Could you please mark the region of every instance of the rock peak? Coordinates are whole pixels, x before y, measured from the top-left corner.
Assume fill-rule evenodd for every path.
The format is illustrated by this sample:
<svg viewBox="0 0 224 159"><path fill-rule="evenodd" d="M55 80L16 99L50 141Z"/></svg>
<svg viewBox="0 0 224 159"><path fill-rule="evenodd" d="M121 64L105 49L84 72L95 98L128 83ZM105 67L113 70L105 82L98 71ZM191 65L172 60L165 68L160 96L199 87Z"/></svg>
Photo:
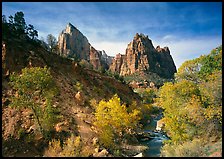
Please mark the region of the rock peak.
<svg viewBox="0 0 224 159"><path fill-rule="evenodd" d="M67 27L76 28L69 22L67 25Z"/></svg>
<svg viewBox="0 0 224 159"><path fill-rule="evenodd" d="M141 33L136 33L133 40L128 44L125 55L119 55L119 54L113 59L112 64L109 69L113 72L116 72L123 76L129 75L133 74L137 72L147 72L145 73L151 72L155 73L162 77L169 78L173 78L174 73L176 73L176 67L170 54L169 48L168 47L160 48L160 46L156 47L156 50L152 44L152 40L149 39L148 36Z"/></svg>
<svg viewBox="0 0 224 159"><path fill-rule="evenodd" d="M75 59L85 60L91 64L92 64L94 69L98 69L102 67L108 69L111 62L109 61L112 61L112 57L107 56L107 54L103 51L96 50L88 41L88 39L74 26L70 23L69 22L66 26L66 28L60 33L58 38L59 54L62 56Z"/></svg>
<svg viewBox="0 0 224 159"><path fill-rule="evenodd" d="M66 27L65 31L66 33L70 33L74 31L75 30L79 30L69 22Z"/></svg>
<svg viewBox="0 0 224 159"><path fill-rule="evenodd" d="M136 33L134 37L134 39L139 39L137 38L143 39L141 38L145 39L148 39L148 35L144 35L143 33L138 34L140 33Z"/></svg>

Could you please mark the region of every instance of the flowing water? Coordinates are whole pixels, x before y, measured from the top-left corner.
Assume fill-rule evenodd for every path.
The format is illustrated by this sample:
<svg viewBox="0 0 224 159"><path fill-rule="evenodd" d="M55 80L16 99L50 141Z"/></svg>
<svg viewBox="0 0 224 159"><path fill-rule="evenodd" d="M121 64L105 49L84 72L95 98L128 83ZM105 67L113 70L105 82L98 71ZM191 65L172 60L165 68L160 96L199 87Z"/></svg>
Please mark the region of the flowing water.
<svg viewBox="0 0 224 159"><path fill-rule="evenodd" d="M164 133L155 131L156 129L156 127L157 121L161 119L162 118L162 114L159 115L151 120L150 124L146 127L145 126L144 132L149 132L155 136L151 139L146 141L142 141L141 143L148 146L150 148L144 152L143 155L145 157L159 157L160 155L160 150L162 146L162 142L165 140L168 140L168 138Z"/></svg>

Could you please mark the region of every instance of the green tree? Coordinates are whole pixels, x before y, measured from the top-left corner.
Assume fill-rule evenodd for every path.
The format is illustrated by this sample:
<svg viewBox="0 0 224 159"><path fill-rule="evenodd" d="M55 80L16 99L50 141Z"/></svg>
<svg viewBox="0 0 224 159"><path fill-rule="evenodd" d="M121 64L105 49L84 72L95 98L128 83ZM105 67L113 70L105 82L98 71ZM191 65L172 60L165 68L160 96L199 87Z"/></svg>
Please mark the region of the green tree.
<svg viewBox="0 0 224 159"><path fill-rule="evenodd" d="M9 23L10 25L14 25L14 18L11 14L9 17Z"/></svg>
<svg viewBox="0 0 224 159"><path fill-rule="evenodd" d="M5 15L2 15L2 23L7 23L7 19Z"/></svg>
<svg viewBox="0 0 224 159"><path fill-rule="evenodd" d="M4 41L9 33L9 27L7 21L7 19L5 15L2 15L2 39L4 39Z"/></svg>
<svg viewBox="0 0 224 159"><path fill-rule="evenodd" d="M57 110L52 107L52 102L53 98L57 93L57 88L52 76L51 77L50 70L45 67L43 68L38 67L34 67L32 68L26 68L22 69L22 73L19 75L15 74L15 73L10 76L11 83L10 83L13 88L16 92L15 97L14 95L11 99L11 104L9 104L13 107L22 108L30 108L33 112L37 123L43 135L44 135L44 130L48 130L52 129L57 119L56 114L55 115L56 111Z"/></svg>
<svg viewBox="0 0 224 159"><path fill-rule="evenodd" d="M57 41L55 37L51 34L48 34L47 37L47 43L49 47L51 52L56 51L57 51Z"/></svg>
<svg viewBox="0 0 224 159"><path fill-rule="evenodd" d="M212 74L213 72L217 70L221 71L222 69L222 46L221 46L217 47L218 48L212 50L210 54L204 57L201 61L202 66L200 70L199 74L201 78L205 78L209 76L208 75Z"/></svg>
<svg viewBox="0 0 224 159"><path fill-rule="evenodd" d="M18 35L22 35L25 34L26 27L26 23L24 17L24 13L22 12L17 12L16 14L15 12L14 21L14 26Z"/></svg>
<svg viewBox="0 0 224 159"><path fill-rule="evenodd" d="M20 38L20 40L30 40L30 39L37 42L36 38L38 37L38 31L34 29L34 26L30 24L29 23L28 27L25 21L24 14L23 12L16 12L14 16L10 15L8 19L9 19L8 22L4 14L2 17L2 22L3 34L2 36L4 40L8 40L10 38Z"/></svg>
<svg viewBox="0 0 224 159"><path fill-rule="evenodd" d="M192 81L196 83L201 83L201 82L206 80L206 78L216 70L222 70L222 46L220 46L215 49L212 50L210 54L206 55L203 55L198 58L191 60L185 61L180 67L175 75L175 80L178 81L184 80L188 80Z"/></svg>
<svg viewBox="0 0 224 159"><path fill-rule="evenodd" d="M35 30L33 25L29 24L26 31L29 37L33 40L38 37L38 33L37 30Z"/></svg>

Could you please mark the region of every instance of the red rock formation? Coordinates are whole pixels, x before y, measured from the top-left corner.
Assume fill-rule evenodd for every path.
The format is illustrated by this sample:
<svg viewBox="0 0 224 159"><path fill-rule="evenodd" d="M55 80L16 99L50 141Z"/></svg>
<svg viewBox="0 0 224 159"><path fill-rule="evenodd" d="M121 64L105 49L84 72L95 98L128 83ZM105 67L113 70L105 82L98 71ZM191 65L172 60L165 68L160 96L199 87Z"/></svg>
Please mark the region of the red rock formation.
<svg viewBox="0 0 224 159"><path fill-rule="evenodd" d="M61 33L58 38L59 55L72 58L83 59L87 61L91 64L92 64L94 69L98 69L103 68L108 69L110 64L112 60L112 57L106 55L105 51L99 51L92 47L87 38L75 27L71 24L69 23L66 27Z"/></svg>
<svg viewBox="0 0 224 159"><path fill-rule="evenodd" d="M59 50L60 55L67 57L68 56L74 56L74 55L78 58L85 59L86 61L89 57L90 47L90 45L87 38L75 27L71 24L69 23L66 27L66 29L62 31L58 38L58 42Z"/></svg>
<svg viewBox="0 0 224 159"><path fill-rule="evenodd" d="M168 47L160 48L159 46L155 49L153 45L151 40L146 36L142 34L137 33L132 41L128 44L125 55L118 54L113 60L111 65L110 66L110 70L113 72L117 72L121 75L125 76L126 75L130 75L136 72L152 72L156 73L162 77L171 78L172 78L175 72L176 72L176 68L172 58L169 51Z"/></svg>
<svg viewBox="0 0 224 159"><path fill-rule="evenodd" d="M90 46L90 62L93 66L94 69L99 69L102 65L101 66L100 54L99 53L94 47Z"/></svg>

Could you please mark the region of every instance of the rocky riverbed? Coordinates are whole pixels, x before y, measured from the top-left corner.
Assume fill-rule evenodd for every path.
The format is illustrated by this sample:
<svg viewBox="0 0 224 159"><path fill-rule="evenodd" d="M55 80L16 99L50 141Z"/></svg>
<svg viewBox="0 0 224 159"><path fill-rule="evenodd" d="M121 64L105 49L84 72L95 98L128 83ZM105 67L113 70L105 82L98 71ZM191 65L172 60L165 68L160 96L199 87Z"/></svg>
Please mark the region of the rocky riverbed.
<svg viewBox="0 0 224 159"><path fill-rule="evenodd" d="M160 155L160 150L163 144L163 141L169 139L165 133L161 131L156 130L157 126L157 121L159 121L162 117L162 113L161 113L156 116L152 117L151 121L150 121L149 125L146 126L142 132L138 133L138 140L139 140L141 144L145 145L149 148L147 150L143 152L143 156L146 157L159 157Z"/></svg>

